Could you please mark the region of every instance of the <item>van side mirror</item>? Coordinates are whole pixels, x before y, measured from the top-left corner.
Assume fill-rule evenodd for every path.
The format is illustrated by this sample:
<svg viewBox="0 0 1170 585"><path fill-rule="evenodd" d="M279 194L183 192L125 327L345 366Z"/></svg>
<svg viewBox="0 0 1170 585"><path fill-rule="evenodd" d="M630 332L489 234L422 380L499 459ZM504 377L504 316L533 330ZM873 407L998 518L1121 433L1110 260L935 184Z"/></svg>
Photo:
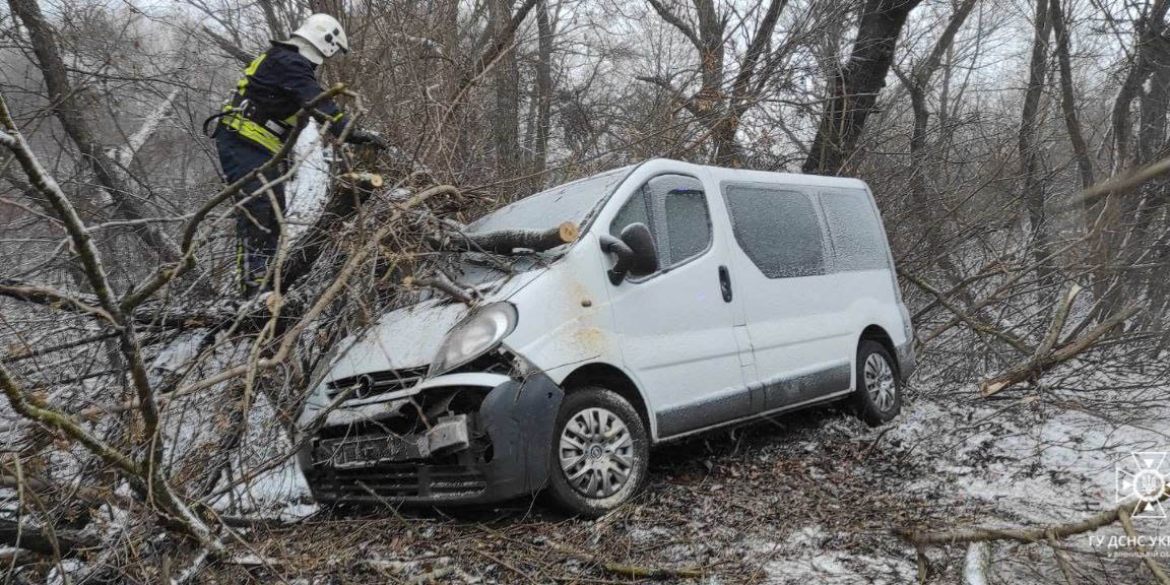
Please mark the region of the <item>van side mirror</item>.
<svg viewBox="0 0 1170 585"><path fill-rule="evenodd" d="M653 236L646 224L638 222L627 225L621 232L620 239L607 235L601 237L601 251L616 255L616 262L609 272L610 281L615 285L620 284L627 275L638 276L645 276L656 272L659 267L657 251Z"/></svg>

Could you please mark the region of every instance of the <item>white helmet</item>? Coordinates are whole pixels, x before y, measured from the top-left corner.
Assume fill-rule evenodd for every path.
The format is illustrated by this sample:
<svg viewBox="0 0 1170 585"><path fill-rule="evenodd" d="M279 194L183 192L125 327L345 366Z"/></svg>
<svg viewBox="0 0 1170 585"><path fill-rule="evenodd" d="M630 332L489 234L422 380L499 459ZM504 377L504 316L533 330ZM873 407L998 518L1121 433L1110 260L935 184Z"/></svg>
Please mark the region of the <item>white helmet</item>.
<svg viewBox="0 0 1170 585"><path fill-rule="evenodd" d="M292 36L301 38L307 41L320 51L323 56L327 58L336 54L339 49L343 53L348 53L348 43L346 34L340 23L332 16L320 12L309 16L300 27L293 32Z"/></svg>

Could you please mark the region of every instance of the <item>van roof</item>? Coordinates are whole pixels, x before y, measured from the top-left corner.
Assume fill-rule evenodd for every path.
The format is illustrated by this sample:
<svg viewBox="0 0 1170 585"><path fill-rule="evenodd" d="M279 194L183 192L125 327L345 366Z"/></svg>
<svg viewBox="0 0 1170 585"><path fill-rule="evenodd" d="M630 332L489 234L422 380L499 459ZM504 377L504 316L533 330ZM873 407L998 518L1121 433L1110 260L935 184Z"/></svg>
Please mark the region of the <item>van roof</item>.
<svg viewBox="0 0 1170 585"><path fill-rule="evenodd" d="M867 189L866 183L860 179L795 173L787 173L763 171L693 164L666 158L657 158L644 161L642 165L649 165L659 162L667 162L673 166L684 165L707 170L718 182L729 181L756 182L776 183L794 185Z"/></svg>

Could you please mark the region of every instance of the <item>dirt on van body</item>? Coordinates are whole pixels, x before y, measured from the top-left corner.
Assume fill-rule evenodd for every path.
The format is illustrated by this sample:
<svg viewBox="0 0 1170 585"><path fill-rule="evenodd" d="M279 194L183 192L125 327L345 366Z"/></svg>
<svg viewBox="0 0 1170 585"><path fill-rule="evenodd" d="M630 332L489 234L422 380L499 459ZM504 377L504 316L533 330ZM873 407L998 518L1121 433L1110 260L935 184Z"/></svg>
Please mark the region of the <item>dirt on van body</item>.
<svg viewBox="0 0 1170 585"><path fill-rule="evenodd" d="M544 583L599 583L658 582L836 584L917 582L917 552L893 533L893 529L1029 525L1075 521L1114 501L1104 490L1112 458L1125 438L1144 439L1121 431L1086 432L1092 416L1075 409L1057 409L1026 401L957 405L912 399L895 425L870 430L842 409L811 410L668 445L654 451L649 484L634 502L599 520L568 519L541 501L514 502L494 509L396 510L389 508L322 510L296 524L251 530L252 550L240 550L239 564L218 565L208 576L224 582L357 583L413 582ZM992 574L1012 583L1052 583L1060 580L1050 549L1041 545L998 545L991 548ZM1071 559L1106 582L1133 582L1137 561L1099 561L1085 540L1067 542ZM966 548L959 546L927 550L930 583L962 583Z"/></svg>

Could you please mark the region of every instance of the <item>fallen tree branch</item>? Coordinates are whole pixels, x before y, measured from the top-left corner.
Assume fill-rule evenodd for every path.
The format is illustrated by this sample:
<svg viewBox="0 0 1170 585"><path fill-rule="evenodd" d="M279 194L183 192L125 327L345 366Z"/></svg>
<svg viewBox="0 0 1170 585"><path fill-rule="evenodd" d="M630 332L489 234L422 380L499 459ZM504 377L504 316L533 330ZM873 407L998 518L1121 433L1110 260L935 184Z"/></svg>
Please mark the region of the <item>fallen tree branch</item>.
<svg viewBox="0 0 1170 585"><path fill-rule="evenodd" d="M968 545L968 549L964 564L964 585L988 585L989 581L987 575L991 563L990 550L985 542L973 542Z"/></svg>
<svg viewBox="0 0 1170 585"><path fill-rule="evenodd" d="M403 281L403 285L408 288L415 286L434 288L446 294L456 300L468 306L472 306L474 302L474 298L465 290L461 288L455 283L440 274L437 274L430 278L420 278L406 277Z"/></svg>
<svg viewBox="0 0 1170 585"><path fill-rule="evenodd" d="M337 179L339 183L348 188L353 189L377 189L383 187L385 183L384 179L380 174L364 172L352 172L343 174Z"/></svg>
<svg viewBox="0 0 1170 585"><path fill-rule="evenodd" d="M703 569L695 567L672 568L666 567L651 567L606 561L595 555L588 554L548 540L548 547L562 554L599 567L610 573L621 576L642 579L698 578L703 576Z"/></svg>
<svg viewBox="0 0 1170 585"><path fill-rule="evenodd" d="M980 390L983 397L988 397L1022 382L1037 379L1047 371L1083 352L1109 331L1139 312L1140 308L1135 305L1123 309L1074 341L1067 343L1061 347L1044 355L1039 352L1024 362L981 384Z"/></svg>
<svg viewBox="0 0 1170 585"><path fill-rule="evenodd" d="M89 505L96 506L108 503L113 503L123 507L129 507L132 503L125 497L112 492L81 486L61 486L53 484L42 478L25 476L23 480L23 487L43 496L53 493L67 493L71 496L79 498ZM0 487L14 489L20 488L21 482L16 476L8 475L0 475Z"/></svg>
<svg viewBox="0 0 1170 585"><path fill-rule="evenodd" d="M53 308L59 308L69 311L90 314L111 323L115 323L113 317L105 310L93 304L88 304L79 299L47 287L34 285L9 279L0 279L0 295L27 302L44 305Z"/></svg>
<svg viewBox="0 0 1170 585"><path fill-rule="evenodd" d="M1153 556L1149 554L1145 547L1138 543L1137 548L1145 565L1158 580L1161 585L1170 585L1170 578L1157 562ZM1138 536L1132 522L1129 510L1120 507L1119 512L1119 519L1126 533L1134 542L1138 542Z"/></svg>
<svg viewBox="0 0 1170 585"><path fill-rule="evenodd" d="M1139 513L1153 503L1167 500L1170 496L1170 482L1161 487L1161 494L1150 502L1132 499L1126 501L1116 507L1101 512L1079 522L1034 528L976 528L942 531L924 532L908 529L898 529L894 532L908 543L920 546L965 544L975 542L988 542L1002 540L1009 540L1028 544L1046 541L1051 538L1058 539L1096 530L1119 521L1122 511L1135 513Z"/></svg>
<svg viewBox="0 0 1170 585"><path fill-rule="evenodd" d="M975 331L985 333L1003 341L1021 353L1027 355L1035 352L1024 341L1013 335L975 318L948 301L944 293L916 276L906 272L899 272L902 276L923 290L935 297L937 302L953 314L956 319L968 324Z"/></svg>
<svg viewBox="0 0 1170 585"><path fill-rule="evenodd" d="M335 277L333 282L318 298L294 326L281 337L281 344L273 356L261 359L257 365L258 369L269 369L283 362L291 352L294 344L306 327L316 319L347 285L347 280L368 256L375 251L378 245L397 228L396 221L404 211L421 204L433 196L458 191L454 186L443 185L429 188L415 195L400 206L401 210L397 211L387 220L386 225L370 236L362 247L353 254ZM211 387L246 373L248 365L244 364L229 368L183 387L155 400L161 408L173 401ZM121 403L88 407L77 412L74 416L80 419L91 420L115 413L124 412L138 407L137 399Z"/></svg>
<svg viewBox="0 0 1170 585"><path fill-rule="evenodd" d="M502 230L480 233L472 233L460 232L458 236L441 245L442 249L462 251L480 251L508 255L518 248L540 252L577 241L580 234L579 227L571 222L564 222L557 226L546 230L524 229Z"/></svg>
<svg viewBox="0 0 1170 585"><path fill-rule="evenodd" d="M0 520L0 544L27 550L36 553L52 557L59 553L65 556L75 556L85 549L91 549L102 545L101 540L95 536L76 531L55 530L52 538L47 537L40 528L19 524L15 522Z"/></svg>

